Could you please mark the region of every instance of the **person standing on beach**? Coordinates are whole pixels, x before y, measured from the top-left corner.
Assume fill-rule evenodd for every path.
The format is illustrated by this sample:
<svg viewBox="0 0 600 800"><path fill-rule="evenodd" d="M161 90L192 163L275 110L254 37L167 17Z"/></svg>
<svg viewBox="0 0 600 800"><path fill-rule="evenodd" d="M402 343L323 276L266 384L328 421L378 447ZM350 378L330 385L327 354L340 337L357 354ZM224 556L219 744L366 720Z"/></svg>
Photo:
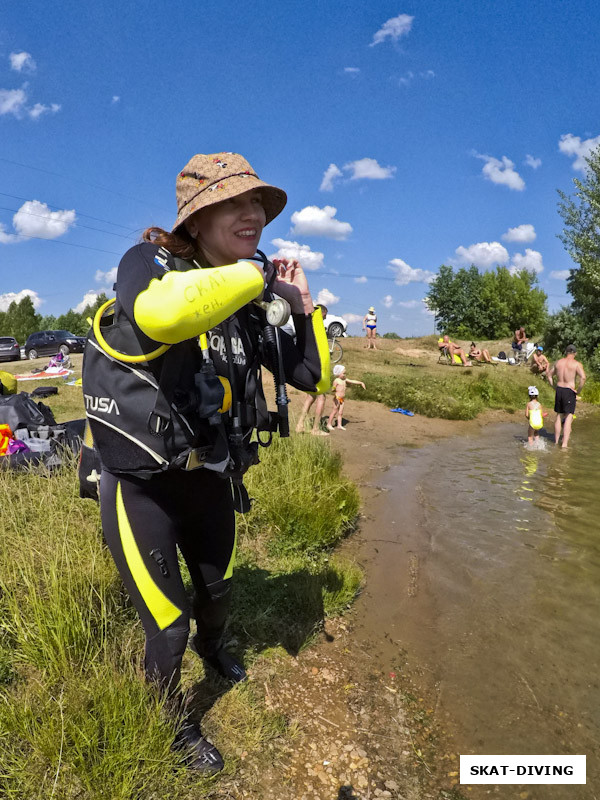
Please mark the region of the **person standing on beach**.
<svg viewBox="0 0 600 800"><path fill-rule="evenodd" d="M363 319L363 330L366 330L367 342L366 349L376 349L376 338L377 316L373 306L371 306Z"/></svg>
<svg viewBox="0 0 600 800"><path fill-rule="evenodd" d="M247 678L243 664L227 650L225 632L229 611L236 550L235 513L249 510L249 500L241 479L258 458L253 433L274 431L262 389L261 364L274 372L277 359L282 365L288 382L302 391L326 392L330 383L328 346L321 311L314 306L305 274L298 260L285 258L253 263L263 228L280 214L288 201L284 191L259 179L250 164L239 153L195 154L176 178L177 217L171 231L152 226L142 234L143 242L129 249L118 266L114 312L104 317L105 304L100 310L84 354L83 379L87 415L103 467L100 482L100 506L104 537L146 635L144 667L147 677L169 701L165 708L180 724L173 745L190 769L213 775L224 767L222 756L189 715L180 686L181 667L193 617L197 627L189 646L205 665L233 684ZM274 341L263 309L251 301L263 297L266 282L290 305L297 337L281 336L281 350L267 346ZM190 600L180 569L180 555L188 568L192 589Z"/></svg>
<svg viewBox="0 0 600 800"><path fill-rule="evenodd" d="M296 428L296 433L304 433L304 428L305 420L314 403L314 421L311 431L312 435L319 436L328 436L329 434L321 429L321 421L324 409L326 396L324 393L318 394L312 393L308 393L297 423ZM327 315L328 311L326 306L320 305L321 312L324 320Z"/></svg>
<svg viewBox="0 0 600 800"><path fill-rule="evenodd" d="M565 351L565 357L558 360L548 373L549 380L553 385L555 373L557 377L556 396L554 409L557 414L555 422L555 443L558 445L562 429L562 449L567 449L570 436L573 417L575 411L576 401L586 381L586 376L582 364L576 360L575 356L577 351L575 345L569 344ZM577 376L580 380L576 389L576 380Z"/></svg>

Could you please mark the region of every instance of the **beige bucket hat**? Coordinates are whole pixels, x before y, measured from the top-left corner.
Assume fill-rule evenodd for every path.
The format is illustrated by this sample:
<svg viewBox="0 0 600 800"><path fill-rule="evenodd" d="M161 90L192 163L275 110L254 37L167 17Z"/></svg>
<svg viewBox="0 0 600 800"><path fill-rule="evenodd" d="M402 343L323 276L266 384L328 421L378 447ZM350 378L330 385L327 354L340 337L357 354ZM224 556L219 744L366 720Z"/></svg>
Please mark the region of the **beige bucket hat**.
<svg viewBox="0 0 600 800"><path fill-rule="evenodd" d="M249 163L239 154L227 152L212 154L198 154L192 157L176 178L176 196L178 208L178 215L172 229L173 233L193 214L198 210L236 196L252 189L261 189L267 224L272 221L285 207L288 198L284 191L260 180Z"/></svg>

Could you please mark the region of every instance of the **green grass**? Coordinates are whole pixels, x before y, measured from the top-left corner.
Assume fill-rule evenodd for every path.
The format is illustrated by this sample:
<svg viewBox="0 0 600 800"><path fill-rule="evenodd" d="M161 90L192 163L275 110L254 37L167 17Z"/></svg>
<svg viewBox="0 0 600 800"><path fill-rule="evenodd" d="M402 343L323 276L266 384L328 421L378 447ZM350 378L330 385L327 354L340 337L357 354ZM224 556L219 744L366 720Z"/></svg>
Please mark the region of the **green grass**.
<svg viewBox="0 0 600 800"><path fill-rule="evenodd" d="M219 779L207 782L188 772L170 748L179 719L165 710L142 676L143 632L102 539L98 506L79 497L74 461L51 473L0 473L3 530L0 539L0 797L22 800L57 798L84 800L151 800L167 797L183 800L213 796ZM276 439L247 483L256 505L248 518L239 518L239 551L234 583L234 608L228 634L238 652L257 674L289 653L296 654L311 642L327 616L341 613L358 593L363 575L357 566L332 554L332 547L352 529L358 510L358 490L341 474L341 461L322 440L297 436L283 442ZM183 687L195 690L194 710L203 716L202 725L225 755L228 773L234 772L241 752L247 750L258 764L269 747L296 736L296 727L266 705L262 679L229 690L204 674L201 660L186 652L183 667ZM81 408L66 410L50 398L57 417L81 416Z"/></svg>

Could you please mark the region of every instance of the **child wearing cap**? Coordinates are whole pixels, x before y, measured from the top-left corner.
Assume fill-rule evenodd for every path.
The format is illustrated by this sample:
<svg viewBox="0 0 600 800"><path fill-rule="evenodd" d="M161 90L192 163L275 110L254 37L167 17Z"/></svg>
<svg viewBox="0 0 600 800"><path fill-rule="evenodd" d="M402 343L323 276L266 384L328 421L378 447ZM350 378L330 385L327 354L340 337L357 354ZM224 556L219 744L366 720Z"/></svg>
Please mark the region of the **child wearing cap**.
<svg viewBox="0 0 600 800"><path fill-rule="evenodd" d="M526 406L526 416L528 420L528 444L532 446L539 436L539 432L544 426L544 419L548 414L548 412L544 412L542 407L537 398L539 394L538 390L536 386L528 386L528 393L529 401Z"/></svg>
<svg viewBox="0 0 600 800"><path fill-rule="evenodd" d="M332 431L336 428L332 424L335 417L337 414L337 429L345 430L343 424L343 409L345 398L347 384L361 385L363 389L367 388L363 382L349 379L346 376L345 366L339 364L334 366L333 372L334 376L332 387L334 394L334 407L329 417L327 424L327 430Z"/></svg>

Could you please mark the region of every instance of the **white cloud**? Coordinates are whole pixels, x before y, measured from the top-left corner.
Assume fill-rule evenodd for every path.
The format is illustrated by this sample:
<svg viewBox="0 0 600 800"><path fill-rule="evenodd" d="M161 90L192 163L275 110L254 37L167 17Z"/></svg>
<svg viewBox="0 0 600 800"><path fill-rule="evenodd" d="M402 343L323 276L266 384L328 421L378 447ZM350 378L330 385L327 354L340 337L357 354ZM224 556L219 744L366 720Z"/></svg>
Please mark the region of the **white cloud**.
<svg viewBox="0 0 600 800"><path fill-rule="evenodd" d="M117 272L119 268L115 267L105 272L97 270L94 277L95 282L108 286L108 285L112 286L115 282L117 278Z"/></svg>
<svg viewBox="0 0 600 800"><path fill-rule="evenodd" d="M486 162L482 170L484 177L494 183L508 186L511 190L521 191L525 189L525 183L514 167L514 163L504 155L500 161L494 157L473 152L473 156Z"/></svg>
<svg viewBox="0 0 600 800"><path fill-rule="evenodd" d="M80 303L76 305L73 309L76 313L82 313L85 309L87 307L94 304L97 300L101 292L93 290L89 290L84 294L83 298Z"/></svg>
<svg viewBox="0 0 600 800"><path fill-rule="evenodd" d="M549 277L552 279L562 280L566 280L570 275L571 270L566 269L564 270L555 270L550 272Z"/></svg>
<svg viewBox="0 0 600 800"><path fill-rule="evenodd" d="M435 77L435 73L433 70L429 69L420 73L420 76L425 79L431 79Z"/></svg>
<svg viewBox="0 0 600 800"><path fill-rule="evenodd" d="M287 259L295 259L299 261L304 269L310 271L314 271L319 269L323 266L324 254L320 252L314 251L307 245L303 245L293 241L277 238L271 241L273 245L278 248L277 252L269 256L270 261L274 258Z"/></svg>
<svg viewBox="0 0 600 800"><path fill-rule="evenodd" d="M573 169L584 172L587 166L585 159L589 156L592 151L600 145L600 135L595 137L584 140L570 133L561 136L559 143L559 151L570 157L575 157L573 164Z"/></svg>
<svg viewBox="0 0 600 800"><path fill-rule="evenodd" d="M390 308L393 306L394 300L393 302L393 298L391 295L387 295L383 298L382 303L385 308Z"/></svg>
<svg viewBox="0 0 600 800"><path fill-rule="evenodd" d="M388 19L378 31L374 35L373 40L370 45L372 47L384 41L388 38L395 42L403 36L408 35L411 29L414 16L410 16L406 14L401 14L396 17Z"/></svg>
<svg viewBox="0 0 600 800"><path fill-rule="evenodd" d="M399 85L403 86L407 86L411 83L414 78L414 73L411 71L409 71L402 76L398 80Z"/></svg>
<svg viewBox="0 0 600 800"><path fill-rule="evenodd" d="M24 51L19 53L11 53L9 57L12 70L19 72L34 72L36 68L36 63L30 54Z"/></svg>
<svg viewBox="0 0 600 800"><path fill-rule="evenodd" d="M354 282L358 284L363 284L368 282L368 281L367 277L363 275L356 278L354 278Z"/></svg>
<svg viewBox="0 0 600 800"><path fill-rule="evenodd" d="M524 163L529 166L535 170L539 168L542 164L542 160L531 155L527 153L526 158Z"/></svg>
<svg viewBox="0 0 600 800"><path fill-rule="evenodd" d="M482 269L488 269L499 264L502 265L506 264L509 260L508 252L505 247L498 242L485 242L475 243L467 247L460 246L455 250L459 263L466 265L474 265Z"/></svg>
<svg viewBox="0 0 600 800"><path fill-rule="evenodd" d="M24 289L17 293L10 292L8 293L0 294L0 311L7 311L11 303L14 302L19 303L24 297L28 296L31 298L33 305L36 310L39 309L43 302L44 302L34 290Z"/></svg>
<svg viewBox="0 0 600 800"><path fill-rule="evenodd" d="M397 285L406 285L412 282L420 282L429 283L434 277L434 273L429 271L411 267L401 259L397 258L390 260L388 268L394 272L395 276L394 280Z"/></svg>
<svg viewBox="0 0 600 800"><path fill-rule="evenodd" d="M393 177L397 168L394 166L381 167L375 159L367 157L347 163L343 168L346 171L351 171L350 180L369 179L374 180L389 179Z"/></svg>
<svg viewBox="0 0 600 800"><path fill-rule="evenodd" d="M513 275L520 271L525 270L538 274L542 272L544 268L542 261L542 254L539 252L526 247L525 254L515 253L513 256L510 271Z"/></svg>
<svg viewBox="0 0 600 800"><path fill-rule="evenodd" d="M10 90L4 89L0 89L0 115L4 115L11 114L18 118L22 116L25 106L27 100L27 96L24 89L16 89Z"/></svg>
<svg viewBox="0 0 600 800"><path fill-rule="evenodd" d="M112 104L115 104L119 102L121 98L118 96L114 95L113 97L112 95Z"/></svg>
<svg viewBox="0 0 600 800"><path fill-rule="evenodd" d="M350 75L351 77L355 77L361 72L360 68L352 67L345 67L343 71L345 72L343 73Z"/></svg>
<svg viewBox="0 0 600 800"><path fill-rule="evenodd" d="M8 233L4 224L0 223L0 244L13 244L22 240L19 237L12 233Z"/></svg>
<svg viewBox="0 0 600 800"><path fill-rule="evenodd" d="M398 301L397 305L406 308L415 308L421 305L421 301L417 300L411 300L407 301Z"/></svg>
<svg viewBox="0 0 600 800"><path fill-rule="evenodd" d="M27 95L25 89L27 85L25 84L22 88L10 90L4 89L0 89L0 116L11 114L18 119L20 119L27 115L32 119L38 119L43 113L56 113L62 107L58 104L53 103L49 106L41 103L37 103L30 107L27 107Z"/></svg>
<svg viewBox="0 0 600 800"><path fill-rule="evenodd" d="M353 313L345 313L340 315L345 319L348 324L354 324L362 322L363 317L357 314Z"/></svg>
<svg viewBox="0 0 600 800"><path fill-rule="evenodd" d="M320 186L320 191L332 191L335 179L342 177L343 173L334 163L331 163L325 172Z"/></svg>
<svg viewBox="0 0 600 800"><path fill-rule="evenodd" d="M348 223L335 219L337 208L330 206L326 206L322 209L316 206L307 206L299 211L292 213L291 220L294 226L291 233L295 235L320 236L337 240L345 240L352 233L353 227Z"/></svg>
<svg viewBox="0 0 600 800"><path fill-rule="evenodd" d="M61 109L61 105L53 103L49 106L39 103L37 103L27 111L30 118L35 119L46 113L57 113Z"/></svg>
<svg viewBox="0 0 600 800"><path fill-rule="evenodd" d="M35 200L25 202L13 217L13 225L17 232L23 237L40 237L48 239L54 239L64 234L75 223L76 215L74 210L67 210L51 211L46 204Z"/></svg>
<svg viewBox="0 0 600 800"><path fill-rule="evenodd" d="M348 163L343 166L343 171L349 173L349 180L380 180L393 178L397 168L394 166L381 166L376 159L366 157ZM320 187L320 191L333 191L335 181L343 178L343 173L336 164L331 163L325 172Z"/></svg>
<svg viewBox="0 0 600 800"><path fill-rule="evenodd" d="M529 224L523 224L513 228L509 228L507 232L503 234L501 238L505 241L510 242L515 242L526 243L534 241L536 238L536 233L533 225Z"/></svg>
<svg viewBox="0 0 600 800"><path fill-rule="evenodd" d="M328 307L332 306L336 304L340 301L340 297L336 296L330 291L326 288L324 288L318 293L317 300L317 304L321 304Z"/></svg>

